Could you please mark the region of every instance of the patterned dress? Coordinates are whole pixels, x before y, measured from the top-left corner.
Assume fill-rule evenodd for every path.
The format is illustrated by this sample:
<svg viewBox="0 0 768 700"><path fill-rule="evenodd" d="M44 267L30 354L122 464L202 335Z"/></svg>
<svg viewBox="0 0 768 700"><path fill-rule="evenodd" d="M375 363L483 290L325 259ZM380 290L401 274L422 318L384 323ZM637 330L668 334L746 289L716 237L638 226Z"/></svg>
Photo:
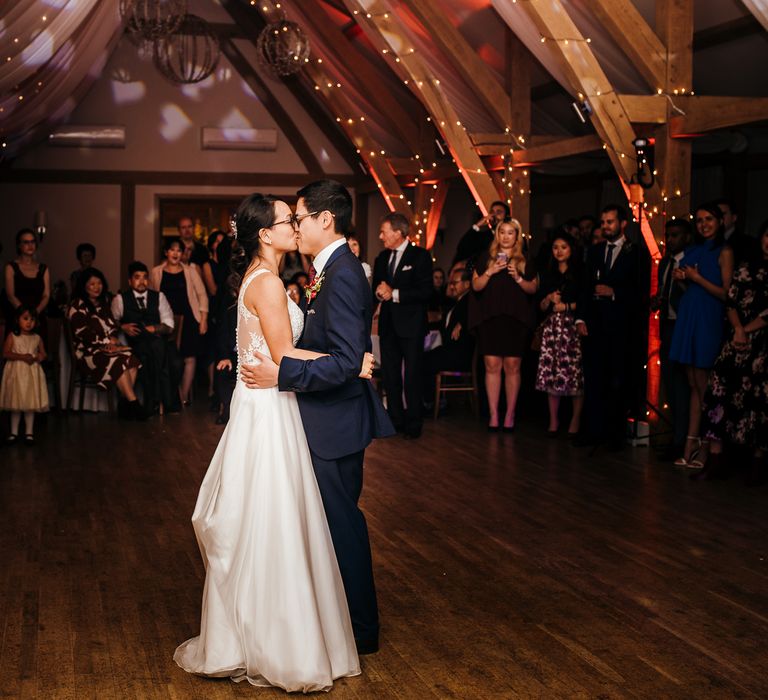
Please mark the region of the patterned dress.
<svg viewBox="0 0 768 700"><path fill-rule="evenodd" d="M99 388L105 390L129 369L138 368L142 365L129 349L115 353L107 352L106 347L114 338L118 332L118 325L112 316L109 304L99 301L94 303L95 312L81 299L75 299L67 312L74 344L75 358L79 368L87 375L88 379L98 384Z"/></svg>
<svg viewBox="0 0 768 700"><path fill-rule="evenodd" d="M572 311L551 312L543 322L539 362L535 388L555 396L581 396L584 392L581 339L576 329L575 323L576 317ZM559 273L542 275L542 282L540 293L544 296L554 291L560 291L563 303L575 303L579 296L580 281L577 277L569 278Z"/></svg>
<svg viewBox="0 0 768 700"><path fill-rule="evenodd" d="M748 346L742 350L733 346L733 329L721 351L712 370L703 403L704 437L762 449L768 449L768 327L747 334ZM760 317L768 320L768 262L763 260L759 262L744 263L735 271L726 302L727 306L736 310L743 326Z"/></svg>

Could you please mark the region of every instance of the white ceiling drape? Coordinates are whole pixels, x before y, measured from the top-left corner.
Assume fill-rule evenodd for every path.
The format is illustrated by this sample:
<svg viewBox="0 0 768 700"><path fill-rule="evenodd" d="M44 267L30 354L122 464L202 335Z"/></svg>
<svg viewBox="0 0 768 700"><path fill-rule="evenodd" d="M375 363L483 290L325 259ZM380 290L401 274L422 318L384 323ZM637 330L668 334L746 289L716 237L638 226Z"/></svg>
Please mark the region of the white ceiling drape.
<svg viewBox="0 0 768 700"><path fill-rule="evenodd" d="M121 31L118 3L99 0L59 0L44 3L37 0L15 0L0 17L0 138L5 145L0 150L0 155L5 159L14 156L23 145L39 137L47 129L66 118L102 70Z"/></svg>

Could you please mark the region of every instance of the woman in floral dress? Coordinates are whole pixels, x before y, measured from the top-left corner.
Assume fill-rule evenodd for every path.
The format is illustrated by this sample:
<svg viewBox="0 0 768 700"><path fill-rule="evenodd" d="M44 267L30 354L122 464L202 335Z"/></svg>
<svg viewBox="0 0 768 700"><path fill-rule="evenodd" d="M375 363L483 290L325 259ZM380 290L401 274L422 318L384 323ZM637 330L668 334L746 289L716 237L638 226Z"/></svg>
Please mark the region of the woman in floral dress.
<svg viewBox="0 0 768 700"><path fill-rule="evenodd" d="M558 414L561 397L572 397L573 409L567 435L574 436L578 433L584 400L583 394L584 386L580 337L575 325L577 305L581 284L581 278L574 254L575 242L569 234L560 234L552 241L552 256L549 268L541 278L541 292L543 296L540 303L540 310L548 314L543 323L540 353L535 389L548 393L549 421L548 435L555 436L558 430Z"/></svg>
<svg viewBox="0 0 768 700"><path fill-rule="evenodd" d="M768 221L762 225L760 237L761 259L741 264L735 271L726 301L728 319L731 326L730 338L725 343L713 367L703 405L704 436L710 443L710 452L705 468L696 476L700 478L716 478L727 474L722 455L724 441L747 448L752 452L752 462L748 476L751 482L762 480L763 462L768 445L768 308Z"/></svg>

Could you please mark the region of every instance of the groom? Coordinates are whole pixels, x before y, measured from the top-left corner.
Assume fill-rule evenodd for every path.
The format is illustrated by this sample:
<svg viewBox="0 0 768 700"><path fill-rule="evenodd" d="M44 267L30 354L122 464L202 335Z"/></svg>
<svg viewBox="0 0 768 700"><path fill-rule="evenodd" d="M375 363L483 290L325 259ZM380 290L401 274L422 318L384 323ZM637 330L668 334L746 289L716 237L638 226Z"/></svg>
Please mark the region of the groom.
<svg viewBox="0 0 768 700"><path fill-rule="evenodd" d="M300 190L293 220L300 252L314 257L304 301L305 325L298 347L328 354L311 362L284 357L278 367L270 358L258 353L259 366L243 366L241 374L247 385L253 388L278 386L280 391L295 391L348 602L358 653L369 654L378 651L379 622L368 532L365 519L357 504L362 489L364 450L374 437L390 437L395 431L370 382L359 378L364 353L371 350L370 334L372 315L371 291L361 264L350 250L343 232L349 230L352 213L352 199L346 188L336 181L326 179L311 183Z"/></svg>

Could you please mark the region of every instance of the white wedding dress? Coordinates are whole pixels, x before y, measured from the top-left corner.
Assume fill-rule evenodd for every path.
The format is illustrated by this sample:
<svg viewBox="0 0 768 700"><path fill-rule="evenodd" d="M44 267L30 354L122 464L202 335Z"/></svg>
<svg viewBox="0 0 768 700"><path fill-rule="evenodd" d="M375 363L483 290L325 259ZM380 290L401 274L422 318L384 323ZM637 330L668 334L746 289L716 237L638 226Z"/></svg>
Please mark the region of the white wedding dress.
<svg viewBox="0 0 768 700"><path fill-rule="evenodd" d="M194 674L245 680L256 686L275 686L291 691L330 690L334 679L361 673L343 586L295 395L276 389L248 389L238 374L228 422L201 486L192 521L206 569L200 633L177 648L173 658L180 667ZM237 344L239 364L254 364L253 350L270 355L257 317L244 306L244 292L255 276L269 271L260 268L244 279L238 298ZM302 333L303 314L290 298L288 304L294 345Z"/></svg>

